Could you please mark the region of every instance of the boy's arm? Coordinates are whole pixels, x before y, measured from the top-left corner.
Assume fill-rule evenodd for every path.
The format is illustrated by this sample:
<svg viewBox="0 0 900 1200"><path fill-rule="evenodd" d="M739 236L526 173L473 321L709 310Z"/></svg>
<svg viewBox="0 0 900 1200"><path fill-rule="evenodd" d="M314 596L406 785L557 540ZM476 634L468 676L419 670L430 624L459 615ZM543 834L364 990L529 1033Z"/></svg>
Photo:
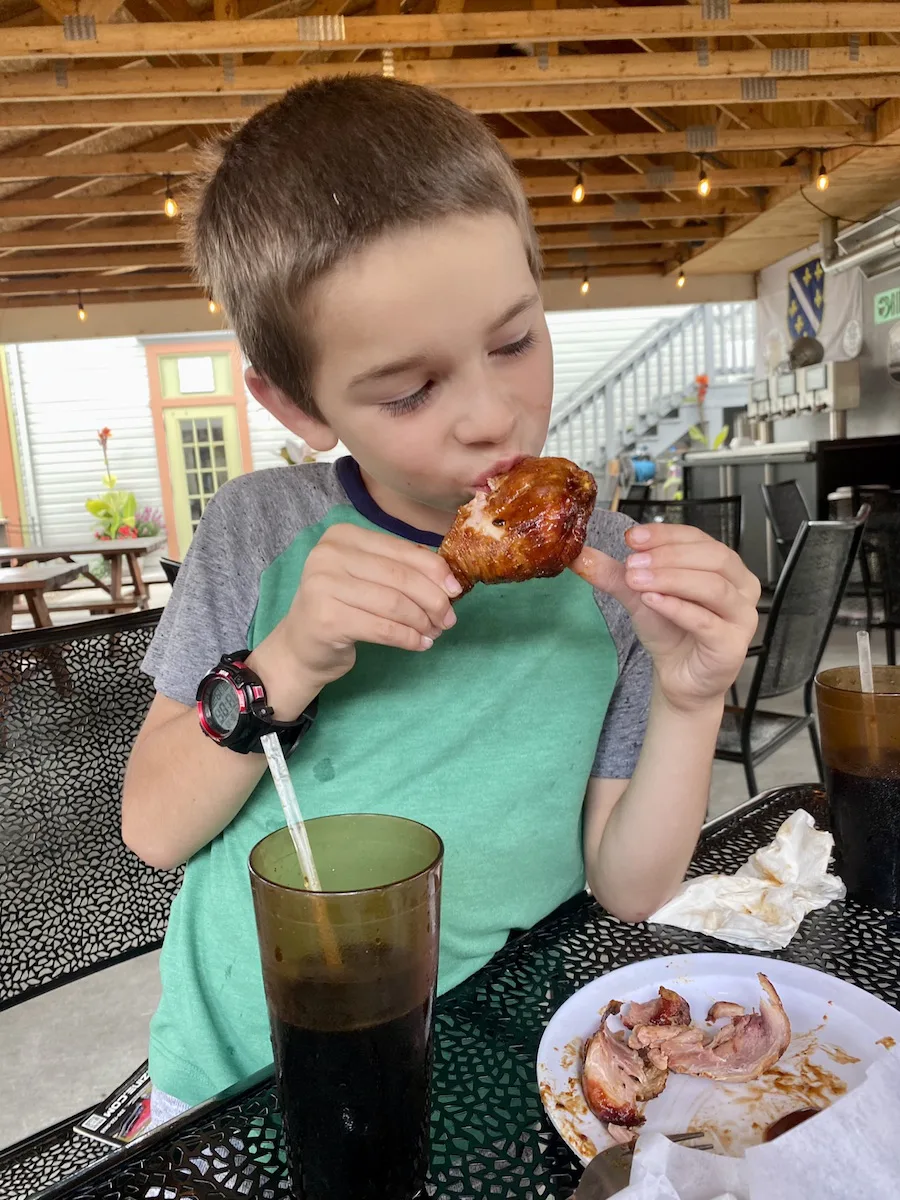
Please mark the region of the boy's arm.
<svg viewBox="0 0 900 1200"><path fill-rule="evenodd" d="M630 615L633 629L653 664L649 719L639 758L629 781L606 777L602 763L613 758L606 743L615 742L617 729L601 738L601 770L587 787L584 840L586 874L596 897L612 912L627 920L643 920L671 897L686 872L707 806L712 763L727 690L737 676L756 627L760 585L734 552L692 527L658 524L628 528L624 539L631 553L624 564L589 547L572 567L595 587L616 599ZM627 675L622 676L618 708L629 703ZM646 681L639 693L646 698Z"/></svg>
<svg viewBox="0 0 900 1200"><path fill-rule="evenodd" d="M638 764L631 780L597 778L589 780L584 813L584 856L587 879L593 895L609 912L625 921L643 921L670 899L685 875L706 813L713 756L723 710L723 700L711 702L709 708L685 713L673 709L657 685L653 688L647 731Z"/></svg>
<svg viewBox="0 0 900 1200"><path fill-rule="evenodd" d="M442 559L427 550L391 536L350 525L336 525L327 530L307 558L299 587L287 615L247 658L247 664L260 676L277 720L295 720L326 685L344 675L354 666L357 641L382 644L413 652L427 650L441 633L457 621L449 600L461 590ZM242 755L215 744L201 732L195 708L158 692L132 751L123 789L122 832L126 844L140 857L157 868L171 868L188 859L228 825L249 797L267 765L264 754ZM178 681L183 697L196 689L198 678ZM238 645L222 646L222 651L239 649L240 634L232 633Z"/></svg>
<svg viewBox="0 0 900 1200"><path fill-rule="evenodd" d="M127 846L151 866L168 871L186 861L227 827L243 806L267 768L267 759L263 753L240 754L220 746L203 734L196 710L158 692L133 747L124 781L122 811L122 837ZM273 661L279 651L264 642L246 661L265 683L268 699L278 719L292 719L314 699L322 685L310 676L304 683L301 674L292 674L290 697L284 694L280 673Z"/></svg>

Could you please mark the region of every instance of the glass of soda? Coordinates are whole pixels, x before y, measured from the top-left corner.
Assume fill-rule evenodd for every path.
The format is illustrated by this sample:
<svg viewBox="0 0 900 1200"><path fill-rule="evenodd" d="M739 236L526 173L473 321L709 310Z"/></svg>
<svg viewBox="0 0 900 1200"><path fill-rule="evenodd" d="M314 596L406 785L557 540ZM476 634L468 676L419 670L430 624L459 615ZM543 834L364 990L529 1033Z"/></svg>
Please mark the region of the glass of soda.
<svg viewBox="0 0 900 1200"><path fill-rule="evenodd" d="M430 1092L438 954L443 845L433 830L408 819L376 814L350 814L311 819L306 826L323 892L308 892L287 828L272 833L254 846L249 863L287 1157L296 1200L409 1200L423 1194L429 1158Z"/></svg>
<svg viewBox="0 0 900 1200"><path fill-rule="evenodd" d="M900 910L900 666L874 666L874 692L862 692L858 667L844 667L823 671L816 677L816 692L830 824L835 841L836 870L846 885L849 898L871 906L894 911Z"/></svg>

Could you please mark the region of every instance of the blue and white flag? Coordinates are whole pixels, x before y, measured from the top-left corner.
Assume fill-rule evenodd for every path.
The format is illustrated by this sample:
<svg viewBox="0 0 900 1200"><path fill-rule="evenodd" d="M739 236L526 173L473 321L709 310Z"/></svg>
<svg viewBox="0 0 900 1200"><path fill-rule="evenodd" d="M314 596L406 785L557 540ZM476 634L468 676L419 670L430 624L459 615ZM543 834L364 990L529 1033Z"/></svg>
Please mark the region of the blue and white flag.
<svg viewBox="0 0 900 1200"><path fill-rule="evenodd" d="M788 272L788 293L787 318L789 335L792 341L802 336L817 337L822 323L825 304L825 287L826 277L820 259L816 257L798 265Z"/></svg>

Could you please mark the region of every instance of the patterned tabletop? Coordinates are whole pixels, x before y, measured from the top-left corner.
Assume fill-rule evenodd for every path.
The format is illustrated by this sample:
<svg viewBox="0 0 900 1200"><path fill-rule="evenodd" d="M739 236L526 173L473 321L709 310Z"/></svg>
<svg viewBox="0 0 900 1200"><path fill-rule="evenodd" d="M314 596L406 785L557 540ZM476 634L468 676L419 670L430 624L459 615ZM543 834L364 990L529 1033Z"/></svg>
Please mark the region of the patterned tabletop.
<svg viewBox="0 0 900 1200"><path fill-rule="evenodd" d="M534 1198L560 1200L571 1196L581 1172L577 1162L545 1118L535 1081L535 1058L541 1034L550 1016L574 991L606 971L640 960L684 952L723 951L723 944L703 936L665 927L627 926L610 917L587 898L579 897L536 929L509 944L485 969L438 1002L431 1167L427 1196L445 1200ZM289 1195L280 1149L279 1118L270 1080L264 1080L234 1096L209 1102L129 1151L118 1153L46 1193L69 1200L168 1200L254 1197L270 1200ZM842 902L808 916L791 945L775 956L830 972L900 1007L900 918ZM789 813L802 805L822 821L822 795L816 788L782 788L712 825L703 836L691 872L734 871L753 851L768 841Z"/></svg>

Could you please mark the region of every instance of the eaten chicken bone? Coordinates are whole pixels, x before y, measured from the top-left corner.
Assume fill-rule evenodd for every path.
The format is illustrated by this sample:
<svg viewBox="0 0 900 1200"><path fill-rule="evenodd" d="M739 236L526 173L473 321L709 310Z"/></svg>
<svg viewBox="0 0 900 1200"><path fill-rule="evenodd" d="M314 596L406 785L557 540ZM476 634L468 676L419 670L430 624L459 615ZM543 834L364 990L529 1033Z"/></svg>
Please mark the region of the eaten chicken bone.
<svg viewBox="0 0 900 1200"><path fill-rule="evenodd" d="M461 507L439 550L466 593L478 582L489 584L524 581L540 577L553 577L560 574L581 554L598 487L592 476L564 458L525 458L504 475L490 479L486 490L479 490L473 500Z"/></svg>
<svg viewBox="0 0 900 1200"><path fill-rule="evenodd" d="M658 997L646 1003L631 1002L621 1017L626 1028L632 1029L639 1025L663 1026L668 1025L690 1025L691 1019L690 1008L686 1000L677 993L661 986Z"/></svg>
<svg viewBox="0 0 900 1200"><path fill-rule="evenodd" d="M660 1094L665 1086L667 1075L666 1070L653 1064L644 1050L633 1048L627 1044L623 1033L609 1031L607 1024L609 1018L620 1011L621 1003L613 1000L605 1007L597 1033L584 1046L583 1089L587 1103L598 1118L616 1126L632 1127L642 1125L644 1118L638 1105Z"/></svg>
<svg viewBox="0 0 900 1200"><path fill-rule="evenodd" d="M712 1023L728 1017L728 1024L712 1032L691 1024L688 1002L676 993L661 987L657 998L647 1003L630 1003L621 1017L629 1033L609 1031L607 1024L609 1017L620 1012L621 1003L613 1000L604 1010L599 1031L586 1043L582 1077L585 1099L596 1116L611 1126L638 1127L645 1119L639 1105L663 1091L669 1071L729 1082L744 1082L758 1078L784 1054L791 1040L791 1026L777 993L765 974L757 975L763 992L759 1013L746 1014L742 1006L728 1001L717 1002L709 1009L708 1020ZM613 1140L624 1140L618 1132Z"/></svg>
<svg viewBox="0 0 900 1200"><path fill-rule="evenodd" d="M759 1012L735 1016L706 1043L681 1046L673 1044L666 1047L669 1071L727 1082L746 1082L758 1078L781 1058L791 1041L791 1026L777 992L764 974L759 974L758 979L764 992Z"/></svg>

